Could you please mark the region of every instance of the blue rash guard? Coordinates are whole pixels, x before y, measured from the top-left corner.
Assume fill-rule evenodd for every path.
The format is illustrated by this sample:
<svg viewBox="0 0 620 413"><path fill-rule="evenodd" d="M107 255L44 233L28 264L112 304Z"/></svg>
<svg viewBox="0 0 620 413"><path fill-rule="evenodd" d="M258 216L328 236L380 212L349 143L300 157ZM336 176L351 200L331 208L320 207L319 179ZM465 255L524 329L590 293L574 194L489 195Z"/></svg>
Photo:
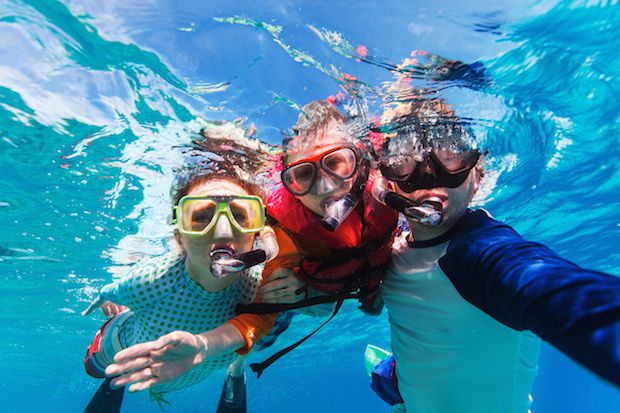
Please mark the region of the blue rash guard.
<svg viewBox="0 0 620 413"><path fill-rule="evenodd" d="M544 245L526 241L510 227L489 217L484 211L475 211L465 215L455 227L446 253L439 261L440 266L463 298L503 324L519 331L530 330L576 361L620 387L620 277L582 268L560 257Z"/></svg>
<svg viewBox="0 0 620 413"><path fill-rule="evenodd" d="M481 412L527 412L531 402L529 394L537 368L539 342L532 331L571 357L612 382L620 385L620 278L582 268L563 259L543 245L526 241L507 225L494 220L483 211L468 212L454 228L436 240L408 243L404 236L395 242L392 259L382 289L390 320L398 386L408 413Z"/></svg>

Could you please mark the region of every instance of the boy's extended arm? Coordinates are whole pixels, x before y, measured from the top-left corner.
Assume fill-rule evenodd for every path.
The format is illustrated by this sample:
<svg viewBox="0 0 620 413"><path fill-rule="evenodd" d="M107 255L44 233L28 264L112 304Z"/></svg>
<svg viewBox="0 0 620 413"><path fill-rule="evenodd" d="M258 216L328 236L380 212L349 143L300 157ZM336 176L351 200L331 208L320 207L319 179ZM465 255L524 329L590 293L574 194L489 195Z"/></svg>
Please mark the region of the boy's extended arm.
<svg viewBox="0 0 620 413"><path fill-rule="evenodd" d="M585 269L560 257L544 245L526 241L508 226L491 219L481 211L466 215L461 221L445 255L440 259L439 264L459 292L465 299L505 325L517 330L530 330L572 358L606 379L620 386L620 277Z"/></svg>

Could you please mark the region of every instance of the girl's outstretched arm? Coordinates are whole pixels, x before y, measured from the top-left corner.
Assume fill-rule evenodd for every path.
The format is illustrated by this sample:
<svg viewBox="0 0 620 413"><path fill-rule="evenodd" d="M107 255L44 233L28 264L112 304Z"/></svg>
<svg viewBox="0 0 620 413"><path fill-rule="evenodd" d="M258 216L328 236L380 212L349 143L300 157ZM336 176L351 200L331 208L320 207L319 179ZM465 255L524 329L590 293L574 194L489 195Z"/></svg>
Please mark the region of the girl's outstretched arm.
<svg viewBox="0 0 620 413"><path fill-rule="evenodd" d="M116 377L110 384L115 387L129 385L128 389L132 392L145 390L156 384L164 383L174 380L198 365L207 358L234 351L245 345L245 339L238 329L230 323L226 323L218 328L198 334L181 331L175 331L165 335L154 341L137 344L121 351L114 358L114 363L106 368L106 375L110 377Z"/></svg>

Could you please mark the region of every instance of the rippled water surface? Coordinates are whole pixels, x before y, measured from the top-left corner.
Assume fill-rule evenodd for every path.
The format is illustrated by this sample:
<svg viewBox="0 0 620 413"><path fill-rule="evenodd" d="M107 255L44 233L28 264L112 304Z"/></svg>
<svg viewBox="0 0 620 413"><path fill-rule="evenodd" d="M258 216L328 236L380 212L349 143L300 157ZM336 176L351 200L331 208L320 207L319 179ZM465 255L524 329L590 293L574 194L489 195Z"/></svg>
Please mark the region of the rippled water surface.
<svg viewBox="0 0 620 413"><path fill-rule="evenodd" d="M490 151L486 189L479 202L530 239L544 242L579 264L620 275L620 201L619 142L620 8L616 1L476 1L463 3L452 1L265 1L261 2L132 0L115 1L0 1L0 217L0 292L4 309L0 317L5 346L1 354L0 403L5 411L81 411L98 385L83 372L81 357L104 316L84 318L79 315L96 288L109 281L120 267L165 250L170 229L165 223L169 212L168 190L173 168L183 162L179 149L201 127L196 118L253 122L261 139L277 144L303 104L347 90L353 77L368 96L370 115L380 114L380 85L395 78L390 69L417 50L427 52L421 60L436 56L486 67L483 77L464 72L448 78L426 66L413 81L437 91L454 105L460 116L470 119L480 145ZM368 389L362 358L366 342L389 346L388 320L364 317L351 305L322 332L273 367L259 380L249 379L250 412L389 411ZM546 346L534 390L533 412L620 412L620 393ZM213 411L221 387L222 373L191 389L170 396L173 411ZM127 395L124 411L153 411L146 395ZM316 324L315 320L300 319L280 343L290 343Z"/></svg>

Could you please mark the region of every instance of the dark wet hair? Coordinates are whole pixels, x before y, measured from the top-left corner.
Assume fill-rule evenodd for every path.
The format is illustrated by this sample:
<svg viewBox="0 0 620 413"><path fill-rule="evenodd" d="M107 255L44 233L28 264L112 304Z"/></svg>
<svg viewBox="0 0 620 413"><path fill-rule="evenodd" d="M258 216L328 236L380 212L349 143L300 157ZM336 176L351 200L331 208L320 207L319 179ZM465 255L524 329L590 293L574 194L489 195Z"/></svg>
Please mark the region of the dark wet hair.
<svg viewBox="0 0 620 413"><path fill-rule="evenodd" d="M429 147L456 152L464 152L476 150L473 135L466 121L458 117L454 111L446 102L439 98L419 98L405 102L410 108L379 127L385 135L381 163L389 166L416 160L422 150ZM480 168L480 176L484 176L484 169Z"/></svg>
<svg viewBox="0 0 620 413"><path fill-rule="evenodd" d="M460 152L473 149L473 142L466 124L458 118L452 108L439 98L414 99L405 103L410 107L405 112L379 126L386 136L383 147L383 157L385 161L390 162L390 158L401 158L411 157L421 149L429 146Z"/></svg>

